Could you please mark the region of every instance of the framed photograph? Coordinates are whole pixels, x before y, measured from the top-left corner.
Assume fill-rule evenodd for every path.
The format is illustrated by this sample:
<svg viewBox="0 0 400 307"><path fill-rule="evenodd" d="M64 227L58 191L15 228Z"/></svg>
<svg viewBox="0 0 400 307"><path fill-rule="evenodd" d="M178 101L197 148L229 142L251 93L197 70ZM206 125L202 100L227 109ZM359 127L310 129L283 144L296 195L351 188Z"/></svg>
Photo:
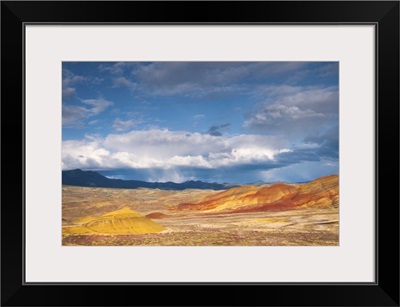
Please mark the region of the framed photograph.
<svg viewBox="0 0 400 307"><path fill-rule="evenodd" d="M399 1L378 1L333 2L327 1L189 2L94 2L1 2L2 45L2 109L1 304L5 306L164 306L175 305L212 306L399 306ZM154 290L160 295L145 295Z"/></svg>

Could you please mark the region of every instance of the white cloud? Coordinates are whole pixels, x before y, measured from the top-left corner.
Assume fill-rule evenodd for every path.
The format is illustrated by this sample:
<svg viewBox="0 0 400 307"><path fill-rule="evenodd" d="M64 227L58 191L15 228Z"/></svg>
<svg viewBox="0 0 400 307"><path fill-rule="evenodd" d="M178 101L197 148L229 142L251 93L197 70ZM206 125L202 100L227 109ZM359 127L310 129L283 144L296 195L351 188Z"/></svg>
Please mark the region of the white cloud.
<svg viewBox="0 0 400 307"><path fill-rule="evenodd" d="M117 131L123 131L128 130L128 129L133 127L136 126L137 123L133 120L132 119L130 120L125 121L121 120L118 118L117 117L114 121L112 128Z"/></svg>
<svg viewBox="0 0 400 307"><path fill-rule="evenodd" d="M86 78L82 76L76 75L71 72L68 70L64 69L62 73L63 73L62 88L62 94L63 98L68 98L72 96L76 93L76 88L72 86L76 84L82 82L87 79Z"/></svg>
<svg viewBox="0 0 400 307"><path fill-rule="evenodd" d="M91 106L90 111L93 115L96 115L104 111L105 109L114 104L110 101L106 100L102 98L97 98L99 99L90 99L82 100L83 103L87 105Z"/></svg>
<svg viewBox="0 0 400 307"><path fill-rule="evenodd" d="M205 117L205 115L203 114L195 114L193 117L193 121L192 126L194 127L198 125L200 121L201 122Z"/></svg>
<svg viewBox="0 0 400 307"><path fill-rule="evenodd" d="M124 77L113 78L113 87L125 87L131 90L135 90L137 88L137 84L135 82L131 81Z"/></svg>
<svg viewBox="0 0 400 307"><path fill-rule="evenodd" d="M192 117L196 120L197 120L205 118L205 115L203 114L197 114Z"/></svg>
<svg viewBox="0 0 400 307"><path fill-rule="evenodd" d="M151 130L147 131L134 131L123 134L111 134L104 138L91 136L79 141L63 141L63 169L82 168L90 168L94 165L98 168L128 168L149 169L153 168L168 169L174 169L181 167L188 167L214 169L223 166L229 167L262 162L273 162L275 155L280 153L286 144L281 140L270 136L254 135L222 136L218 137L197 133L189 133L184 131Z"/></svg>
<svg viewBox="0 0 400 307"><path fill-rule="evenodd" d="M105 72L109 72L115 75L119 75L123 74L125 68L129 66L130 64L131 63L121 62L116 62L118 63L110 64L100 64L98 68L101 71Z"/></svg>
<svg viewBox="0 0 400 307"><path fill-rule="evenodd" d="M97 85L101 84L104 80L104 78L96 77L92 80L92 84Z"/></svg>
<svg viewBox="0 0 400 307"><path fill-rule="evenodd" d="M76 93L76 89L72 87L68 86L64 86L64 82L63 84L62 95L64 97L69 97L75 94Z"/></svg>

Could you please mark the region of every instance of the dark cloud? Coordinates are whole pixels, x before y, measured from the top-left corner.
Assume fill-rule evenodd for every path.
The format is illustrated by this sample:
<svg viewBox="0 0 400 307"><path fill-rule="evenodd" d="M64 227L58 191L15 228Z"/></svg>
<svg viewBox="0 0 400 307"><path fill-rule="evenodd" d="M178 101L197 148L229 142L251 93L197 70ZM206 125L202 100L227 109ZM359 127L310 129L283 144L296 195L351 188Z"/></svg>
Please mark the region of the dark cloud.
<svg viewBox="0 0 400 307"><path fill-rule="evenodd" d="M297 148L295 147L290 151L281 153L276 156L276 162L284 165L295 164L310 161L320 161L324 159L332 160L336 161L339 157L339 142L338 129L339 128L335 127L322 134L318 135L312 135L308 136L304 139L304 143L310 145L310 147L301 147Z"/></svg>
<svg viewBox="0 0 400 307"><path fill-rule="evenodd" d="M65 106L65 104L62 108L62 121L63 125L69 124L80 120L88 115L90 111L86 108L78 106Z"/></svg>
<svg viewBox="0 0 400 307"><path fill-rule="evenodd" d="M227 93L244 89L242 83L245 78L250 82L271 79L269 78L290 75L294 72L300 70L308 64L304 62L198 62L156 62L143 65L136 65L131 72L136 82L140 83L140 88L142 92L148 95L159 96L167 96L179 94L189 94L195 96L207 97L210 99L227 95Z"/></svg>
<svg viewBox="0 0 400 307"><path fill-rule="evenodd" d="M324 65L319 66L317 70L319 77L323 77L338 76L339 62L334 62L336 63L328 63Z"/></svg>
<svg viewBox="0 0 400 307"><path fill-rule="evenodd" d="M113 104L112 102L102 98L96 99L89 99L81 100L82 105L70 105L70 106L63 104L62 109L62 121L63 125L68 125L70 126L77 122L81 121L83 119L91 117L97 115L101 113L106 109Z"/></svg>
<svg viewBox="0 0 400 307"><path fill-rule="evenodd" d="M304 142L310 144L310 143L319 144L318 153L321 157L339 158L339 132L337 126L320 135L315 135L307 136L304 140Z"/></svg>
<svg viewBox="0 0 400 307"><path fill-rule="evenodd" d="M316 148L296 148L289 152L285 152L281 153L276 156L276 163L280 165L281 166L287 166L287 165L299 163L307 161L319 161L321 158L318 151L320 151Z"/></svg>
<svg viewBox="0 0 400 307"><path fill-rule="evenodd" d="M303 137L317 130L323 131L337 124L338 120L338 112L339 104L338 91L337 87L318 87L286 86L268 86L257 89L257 93L256 97L265 97L263 102L259 104L254 110L244 116L248 118L244 124L245 128L253 129L273 133L277 133L288 136Z"/></svg>
<svg viewBox="0 0 400 307"><path fill-rule="evenodd" d="M180 84L184 82L203 84L214 84L215 82L227 84L246 77L257 78L269 76L274 76L294 71L300 69L308 64L304 62L215 62L157 62L146 65L142 65L134 68L132 74L144 82L160 85L169 85Z"/></svg>
<svg viewBox="0 0 400 307"><path fill-rule="evenodd" d="M230 125L230 123L224 123L226 124L216 125L212 126L208 129L207 134L214 136L221 136L224 134L219 130L222 130L229 127Z"/></svg>

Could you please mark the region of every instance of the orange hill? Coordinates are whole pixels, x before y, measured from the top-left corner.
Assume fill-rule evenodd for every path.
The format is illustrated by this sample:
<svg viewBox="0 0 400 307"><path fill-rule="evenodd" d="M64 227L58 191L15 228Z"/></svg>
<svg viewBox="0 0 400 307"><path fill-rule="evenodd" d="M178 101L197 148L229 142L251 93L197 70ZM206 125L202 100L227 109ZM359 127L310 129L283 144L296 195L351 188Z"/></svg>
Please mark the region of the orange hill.
<svg viewBox="0 0 400 307"><path fill-rule="evenodd" d="M288 210L300 208L325 208L338 206L338 175L331 175L319 178L311 182L302 185L278 184L266 187L252 186L245 186L233 188L204 198L195 203L183 203L176 206L175 210L194 210L212 212L226 211L229 212L247 212L272 210L276 211L281 210Z"/></svg>

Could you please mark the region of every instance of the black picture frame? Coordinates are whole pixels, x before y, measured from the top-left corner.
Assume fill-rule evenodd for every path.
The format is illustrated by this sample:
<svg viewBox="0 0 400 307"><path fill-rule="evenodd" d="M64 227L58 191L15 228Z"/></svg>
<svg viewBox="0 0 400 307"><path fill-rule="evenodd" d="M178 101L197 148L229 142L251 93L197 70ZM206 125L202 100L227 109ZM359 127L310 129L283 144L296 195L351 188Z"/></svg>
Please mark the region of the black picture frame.
<svg viewBox="0 0 400 307"><path fill-rule="evenodd" d="M1 198L1 306L124 306L129 305L158 306L314 306L399 306L399 1L300 1L212 2L98 1L2 1L1 6ZM376 283L370 283L222 283L164 283L131 284L127 283L67 284L25 284L23 275L24 269L23 213L25 184L24 171L24 146L25 142L24 119L24 25L29 23L58 24L78 23L83 24L117 23L156 24L330 24L375 24L376 34L376 183Z"/></svg>

